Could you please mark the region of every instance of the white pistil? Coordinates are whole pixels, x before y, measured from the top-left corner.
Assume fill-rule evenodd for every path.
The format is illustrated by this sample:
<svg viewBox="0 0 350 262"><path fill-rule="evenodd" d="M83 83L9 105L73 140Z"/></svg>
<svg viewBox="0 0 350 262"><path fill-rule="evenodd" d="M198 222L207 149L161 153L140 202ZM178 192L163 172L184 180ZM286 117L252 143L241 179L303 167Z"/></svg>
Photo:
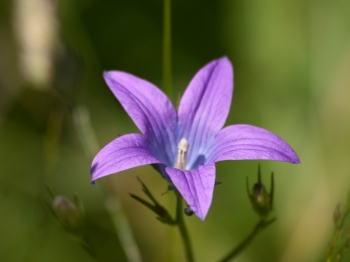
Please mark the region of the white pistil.
<svg viewBox="0 0 350 262"><path fill-rule="evenodd" d="M185 169L187 162L187 154L189 146L188 141L184 138L182 138L178 145L178 153L176 162L175 167L181 170L185 170Z"/></svg>

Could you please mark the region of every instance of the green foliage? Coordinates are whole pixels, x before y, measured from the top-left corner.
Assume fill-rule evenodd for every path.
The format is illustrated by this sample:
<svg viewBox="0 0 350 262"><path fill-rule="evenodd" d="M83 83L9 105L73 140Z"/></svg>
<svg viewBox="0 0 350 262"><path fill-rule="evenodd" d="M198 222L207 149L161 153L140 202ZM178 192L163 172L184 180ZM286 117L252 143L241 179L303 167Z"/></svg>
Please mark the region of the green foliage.
<svg viewBox="0 0 350 262"><path fill-rule="evenodd" d="M335 210L333 215L334 227L334 231L330 242L328 247L327 258L326 262L335 262L344 261L343 259L345 252L349 250L350 244L350 192L347 198L345 207L341 207L341 205L338 205Z"/></svg>

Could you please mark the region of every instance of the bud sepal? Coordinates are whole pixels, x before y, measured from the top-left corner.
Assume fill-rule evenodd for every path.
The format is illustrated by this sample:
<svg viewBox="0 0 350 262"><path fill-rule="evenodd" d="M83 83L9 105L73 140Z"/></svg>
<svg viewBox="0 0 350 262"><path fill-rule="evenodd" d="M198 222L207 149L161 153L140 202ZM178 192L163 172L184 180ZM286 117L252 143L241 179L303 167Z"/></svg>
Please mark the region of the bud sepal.
<svg viewBox="0 0 350 262"><path fill-rule="evenodd" d="M142 181L137 177L142 186L143 191L148 197L150 199L152 203L149 202L131 193L129 195L136 200L151 210L158 215L157 219L161 222L165 224L171 225L175 225L177 221L175 221L164 207L158 203L158 202L151 193L150 191Z"/></svg>

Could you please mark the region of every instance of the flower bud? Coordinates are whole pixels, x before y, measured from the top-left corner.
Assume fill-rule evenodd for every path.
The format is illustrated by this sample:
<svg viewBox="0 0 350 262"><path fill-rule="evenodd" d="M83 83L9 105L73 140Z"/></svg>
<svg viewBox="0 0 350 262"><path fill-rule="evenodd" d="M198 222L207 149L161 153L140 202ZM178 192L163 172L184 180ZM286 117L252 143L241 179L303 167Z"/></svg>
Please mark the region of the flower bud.
<svg viewBox="0 0 350 262"><path fill-rule="evenodd" d="M253 206L255 210L261 217L265 217L270 213L271 209L270 201L271 201L270 197L265 188L263 184L257 183L256 183L253 188L253 193L251 199Z"/></svg>
<svg viewBox="0 0 350 262"><path fill-rule="evenodd" d="M184 210L184 212L187 216L191 216L195 213L194 212L191 208L187 206Z"/></svg>
<svg viewBox="0 0 350 262"><path fill-rule="evenodd" d="M56 196L53 200L52 204L53 208L53 210L56 216L58 221L66 231L74 235L79 235L82 231L84 224L84 217L81 209L79 208L69 200L61 196Z"/></svg>
<svg viewBox="0 0 350 262"><path fill-rule="evenodd" d="M264 185L262 184L261 179L261 175L260 166L259 164L258 171L258 182L254 184L254 185L251 191L250 192L248 178L247 179L247 191L254 210L261 218L265 218L269 215L272 210L273 201L274 181L274 177L272 172L271 177L271 189L270 193L267 192Z"/></svg>

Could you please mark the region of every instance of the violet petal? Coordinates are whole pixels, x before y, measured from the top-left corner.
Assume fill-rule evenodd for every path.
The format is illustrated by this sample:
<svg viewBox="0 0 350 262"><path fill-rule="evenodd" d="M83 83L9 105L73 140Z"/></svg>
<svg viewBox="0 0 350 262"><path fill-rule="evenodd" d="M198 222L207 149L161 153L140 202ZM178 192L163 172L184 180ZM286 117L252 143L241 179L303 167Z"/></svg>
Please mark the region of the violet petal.
<svg viewBox="0 0 350 262"><path fill-rule="evenodd" d="M197 156L203 154L211 143L216 135L222 128L229 112L233 90L233 69L231 63L227 57L223 57L209 63L199 70L191 81L184 94L181 100L178 112L179 124L178 135L177 139L179 142L181 138L186 138L190 146L188 164L189 168L195 168L200 164L204 164L197 161Z"/></svg>
<svg viewBox="0 0 350 262"><path fill-rule="evenodd" d="M204 220L207 214L212 201L213 193L215 182L215 164L208 164L203 166L199 166L197 169L189 170L181 170L173 168L167 167L166 170L173 183L184 199L189 206L200 219Z"/></svg>
<svg viewBox="0 0 350 262"><path fill-rule="evenodd" d="M296 164L301 162L292 148L283 139L272 133L264 129L249 125L237 124L239 125L232 125L225 128L219 133L211 149L210 148L211 153L206 163L208 163L226 160L273 160L293 163Z"/></svg>
<svg viewBox="0 0 350 262"><path fill-rule="evenodd" d="M154 155L167 165L172 165L177 151L175 138L176 122L176 112L168 97L159 89L148 81L142 79L127 73L119 71L110 71L104 73L104 77L107 84L113 93L120 102L126 111L140 130L147 138L150 142L150 149Z"/></svg>
<svg viewBox="0 0 350 262"><path fill-rule="evenodd" d="M128 134L118 138L114 140L108 144L102 149L99 152L95 157L92 163L91 169L92 181L96 180L98 178L135 167L150 164L156 164L161 163L158 159L153 156L148 149L148 143L146 139L143 135L139 134Z"/></svg>

